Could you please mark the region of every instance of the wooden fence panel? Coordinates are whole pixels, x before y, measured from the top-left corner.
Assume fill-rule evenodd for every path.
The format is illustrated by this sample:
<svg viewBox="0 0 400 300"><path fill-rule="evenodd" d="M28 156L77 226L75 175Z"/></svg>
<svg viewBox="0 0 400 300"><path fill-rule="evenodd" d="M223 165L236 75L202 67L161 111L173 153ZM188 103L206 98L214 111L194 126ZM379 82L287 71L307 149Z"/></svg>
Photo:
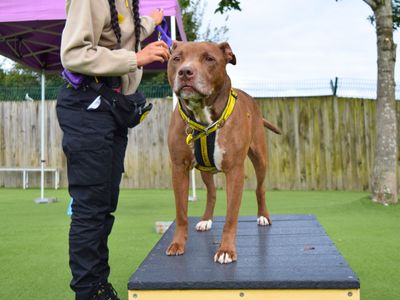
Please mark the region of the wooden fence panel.
<svg viewBox="0 0 400 300"><path fill-rule="evenodd" d="M268 172L266 178L266 188L271 189L336 190L369 190L374 154L375 132L375 100L369 100L336 98L326 97L256 99L267 119L282 129L282 135L277 135L266 129L266 136L268 143ZM153 99L154 109L144 123L129 132L125 163L125 171L121 186L128 188L171 188L169 155L167 145L167 130L171 114L172 99ZM0 102L0 167L40 167L40 102ZM55 108L55 101L46 101L46 141L45 152L46 166L61 169L61 186L67 186L66 161L62 151L62 133L58 124ZM0 186L15 187L22 187L22 175L15 173L0 173ZM246 181L244 187L253 189L256 185L255 175L251 162L247 160L245 166ZM30 186L39 186L40 178L39 173L30 174ZM225 181L223 174L218 174L216 178L217 186L224 187ZM50 188L53 184L53 178L48 173L45 184ZM398 129L400 122L400 102L397 102ZM203 187L198 172L196 172L197 186ZM400 134L397 140L400 146Z"/></svg>

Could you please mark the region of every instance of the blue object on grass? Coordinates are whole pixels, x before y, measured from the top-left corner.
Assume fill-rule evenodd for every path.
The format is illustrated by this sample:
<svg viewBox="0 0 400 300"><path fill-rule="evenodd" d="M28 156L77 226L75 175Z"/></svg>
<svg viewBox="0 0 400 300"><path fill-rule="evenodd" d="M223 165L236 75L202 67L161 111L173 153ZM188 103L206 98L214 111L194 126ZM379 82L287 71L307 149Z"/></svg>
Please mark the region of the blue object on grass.
<svg viewBox="0 0 400 300"><path fill-rule="evenodd" d="M72 216L72 212L73 214L72 209L73 198L71 196L70 202L67 209L67 214L68 216Z"/></svg>

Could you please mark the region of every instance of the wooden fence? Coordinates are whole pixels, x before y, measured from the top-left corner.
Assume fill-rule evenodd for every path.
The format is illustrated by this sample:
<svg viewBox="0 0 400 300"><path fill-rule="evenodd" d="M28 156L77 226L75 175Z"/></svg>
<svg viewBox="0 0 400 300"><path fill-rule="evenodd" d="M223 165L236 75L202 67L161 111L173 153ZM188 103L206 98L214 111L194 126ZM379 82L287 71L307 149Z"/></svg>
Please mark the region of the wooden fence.
<svg viewBox="0 0 400 300"><path fill-rule="evenodd" d="M339 190L368 190L370 186L370 178L374 153L375 133L375 100L348 99L329 97L301 98L257 99L265 117L282 129L283 135L278 135L266 130L268 143L269 163L266 185L268 189ZM128 188L171 188L169 156L167 146L167 130L171 114L171 99L153 99L154 109L144 123L130 131L125 163L125 172L121 186ZM36 167L40 165L40 102L0 102L0 167ZM46 101L46 166L61 169L61 186L67 186L66 163L61 147L62 134L57 121L55 110L55 101ZM0 186L13 187L22 186L20 173L0 173ZM248 160L246 166L246 188L255 188L255 174ZM40 175L30 173L30 186L38 186ZM216 175L217 186L224 187L224 176L220 174ZM48 188L53 185L52 178L49 174L45 181ZM397 103L397 115L400 122L400 103ZM199 188L203 186L198 173L197 182Z"/></svg>

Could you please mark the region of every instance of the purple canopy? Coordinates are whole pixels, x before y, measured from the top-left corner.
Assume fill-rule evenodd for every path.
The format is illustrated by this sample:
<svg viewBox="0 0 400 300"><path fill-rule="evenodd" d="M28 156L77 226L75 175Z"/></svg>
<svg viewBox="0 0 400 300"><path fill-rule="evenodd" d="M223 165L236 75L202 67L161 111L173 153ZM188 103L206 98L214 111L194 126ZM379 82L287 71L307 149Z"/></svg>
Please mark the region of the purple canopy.
<svg viewBox="0 0 400 300"><path fill-rule="evenodd" d="M0 54L25 65L35 70L58 71L62 69L59 52L61 39L61 35L65 22L65 0L39 0L22 2L14 0L0 0ZM183 40L187 40L184 30L179 5L177 0L140 0L140 14L147 15L153 10L157 8L163 8L166 16L175 16L178 29L177 35Z"/></svg>

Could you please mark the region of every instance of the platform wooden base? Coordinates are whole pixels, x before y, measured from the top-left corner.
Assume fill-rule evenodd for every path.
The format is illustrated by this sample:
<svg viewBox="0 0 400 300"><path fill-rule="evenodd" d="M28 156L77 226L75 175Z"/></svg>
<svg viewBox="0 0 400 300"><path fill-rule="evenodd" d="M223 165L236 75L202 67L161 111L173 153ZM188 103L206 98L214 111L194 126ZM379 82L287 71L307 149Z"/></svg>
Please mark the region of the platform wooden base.
<svg viewBox="0 0 400 300"><path fill-rule="evenodd" d="M129 300L202 300L264 300L268 299L279 300L359 300L360 298L359 289L338 290L332 289L296 290L290 290L285 289L281 290L175 290L133 291L129 291Z"/></svg>

